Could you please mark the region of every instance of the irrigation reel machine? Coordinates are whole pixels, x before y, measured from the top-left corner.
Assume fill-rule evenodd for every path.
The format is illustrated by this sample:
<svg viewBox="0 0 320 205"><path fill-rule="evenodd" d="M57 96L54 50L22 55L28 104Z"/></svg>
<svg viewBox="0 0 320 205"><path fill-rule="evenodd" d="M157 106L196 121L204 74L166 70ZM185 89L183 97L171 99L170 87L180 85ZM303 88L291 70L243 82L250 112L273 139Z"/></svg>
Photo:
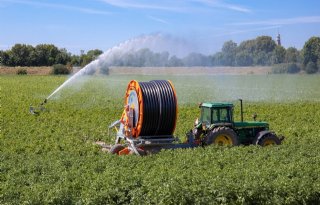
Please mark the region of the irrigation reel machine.
<svg viewBox="0 0 320 205"><path fill-rule="evenodd" d="M187 140L183 143L179 143L179 140L173 136L176 125L178 108L177 105L177 96L173 85L170 81L164 80L155 80L148 82L140 82L133 80L128 84L125 96L124 110L120 119L116 121L109 126L109 132L111 128L116 128L116 137L115 144L109 146L100 144L112 154L124 155L131 154L144 155L152 153L156 153L163 149L189 148L213 144L234 146L242 144L246 145L250 144L254 144L263 146L280 144L284 137L278 136L273 132L269 130L269 126L267 122L256 122L256 115L253 121L247 122L243 121L243 110L242 101L240 98L241 112L241 122L235 122L233 116L233 109L234 105L231 103L202 103L198 106L201 110L201 117L195 121L193 129L186 133Z"/></svg>

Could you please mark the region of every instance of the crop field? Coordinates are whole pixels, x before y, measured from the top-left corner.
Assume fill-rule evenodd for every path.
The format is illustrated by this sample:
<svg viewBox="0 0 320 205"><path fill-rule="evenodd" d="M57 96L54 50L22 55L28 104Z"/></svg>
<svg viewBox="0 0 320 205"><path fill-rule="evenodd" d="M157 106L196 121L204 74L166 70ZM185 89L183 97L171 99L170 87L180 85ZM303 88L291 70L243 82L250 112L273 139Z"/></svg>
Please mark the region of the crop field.
<svg viewBox="0 0 320 205"><path fill-rule="evenodd" d="M211 76L155 75L142 76L136 75L112 75L87 78L63 90L49 100L46 106L47 110L37 116L29 114L29 106L39 104L54 90L65 81L67 77L57 76L8 76L0 76L0 128L0 204L320 204L320 75L215 75ZM105 153L94 142L100 140L112 143L115 136L108 136L108 126L114 121L120 118L123 108L123 98L127 84L132 79L146 81L154 79L171 79L177 91L179 108L178 120L175 135L183 141L185 133L192 128L194 120L199 116L198 103L206 101L230 101L235 103L236 120L240 120L238 98L244 99L245 120L251 120L251 115L256 112L259 120L269 122L271 130L286 137L282 145L266 147L250 146L226 147L212 146L203 148L170 150L162 151L158 154L144 157L132 156L116 156Z"/></svg>

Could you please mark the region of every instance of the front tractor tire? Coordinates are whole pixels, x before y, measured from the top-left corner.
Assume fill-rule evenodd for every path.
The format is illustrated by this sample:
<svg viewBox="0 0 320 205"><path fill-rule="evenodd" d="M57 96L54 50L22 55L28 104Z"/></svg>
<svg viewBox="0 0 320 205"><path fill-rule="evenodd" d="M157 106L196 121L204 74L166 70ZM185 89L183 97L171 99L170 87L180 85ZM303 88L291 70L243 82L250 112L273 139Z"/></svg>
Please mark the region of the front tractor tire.
<svg viewBox="0 0 320 205"><path fill-rule="evenodd" d="M239 142L237 134L231 128L225 127L219 127L215 128L208 134L206 142L207 145L213 144L214 145L231 146L235 146L239 145Z"/></svg>
<svg viewBox="0 0 320 205"><path fill-rule="evenodd" d="M269 133L265 135L259 139L256 143L256 144L261 146L263 147L271 145L279 145L281 144L281 140L275 135L271 133Z"/></svg>

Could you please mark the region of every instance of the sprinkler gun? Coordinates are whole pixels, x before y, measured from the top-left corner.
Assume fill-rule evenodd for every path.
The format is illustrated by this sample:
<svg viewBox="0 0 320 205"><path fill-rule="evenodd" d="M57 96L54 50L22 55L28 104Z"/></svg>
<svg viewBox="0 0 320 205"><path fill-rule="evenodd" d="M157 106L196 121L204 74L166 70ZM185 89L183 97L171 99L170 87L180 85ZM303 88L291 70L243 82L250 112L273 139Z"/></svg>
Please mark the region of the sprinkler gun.
<svg viewBox="0 0 320 205"><path fill-rule="evenodd" d="M40 113L41 112L45 110L44 104L48 103L47 102L47 99L45 99L38 107L30 106L29 111L31 114L35 115L39 115Z"/></svg>

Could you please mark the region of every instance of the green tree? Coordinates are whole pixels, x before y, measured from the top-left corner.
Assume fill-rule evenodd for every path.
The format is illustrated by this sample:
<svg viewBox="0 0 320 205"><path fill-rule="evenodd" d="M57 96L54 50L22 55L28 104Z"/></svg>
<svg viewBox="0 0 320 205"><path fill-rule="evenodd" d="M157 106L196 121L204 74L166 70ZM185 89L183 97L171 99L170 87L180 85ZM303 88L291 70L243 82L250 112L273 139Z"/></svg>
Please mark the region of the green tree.
<svg viewBox="0 0 320 205"><path fill-rule="evenodd" d="M281 46L276 46L274 50L273 49L272 58L272 63L275 64L279 64L284 62L285 60L286 52L285 48L284 48Z"/></svg>
<svg viewBox="0 0 320 205"><path fill-rule="evenodd" d="M37 64L39 66L51 66L56 63L56 58L59 53L59 49L55 46L52 44L40 44L35 47L35 54L37 61L36 65Z"/></svg>
<svg viewBox="0 0 320 205"><path fill-rule="evenodd" d="M3 63L4 51L0 50L0 65L3 65Z"/></svg>
<svg viewBox="0 0 320 205"><path fill-rule="evenodd" d="M12 66L31 66L34 64L33 60L35 59L31 58L31 54L34 52L34 48L32 46L24 44L15 44L11 49L11 54L10 59L11 57L11 62Z"/></svg>
<svg viewBox="0 0 320 205"><path fill-rule="evenodd" d="M257 52L254 56L254 64L257 65L270 65L271 63L272 53L270 52L260 51L261 52Z"/></svg>
<svg viewBox="0 0 320 205"><path fill-rule="evenodd" d="M80 56L76 55L72 55L70 58L70 62L72 66L80 66Z"/></svg>
<svg viewBox="0 0 320 205"><path fill-rule="evenodd" d="M238 66L251 66L253 63L253 59L251 54L245 50L241 51L238 51L236 55L236 59L235 59L237 67Z"/></svg>
<svg viewBox="0 0 320 205"><path fill-rule="evenodd" d="M103 51L98 49L93 49L95 50L89 50L87 53L88 57L89 56L94 60L95 59L103 53Z"/></svg>
<svg viewBox="0 0 320 205"><path fill-rule="evenodd" d="M81 51L81 55L79 61L80 66L84 67L85 66L94 60L100 55L103 53L101 50L96 49L94 50L89 50L85 55L83 51ZM74 57L73 60L76 60Z"/></svg>
<svg viewBox="0 0 320 205"><path fill-rule="evenodd" d="M182 60L184 65L187 66L207 66L211 65L210 59L209 57L204 55L200 53L191 53Z"/></svg>
<svg viewBox="0 0 320 205"><path fill-rule="evenodd" d="M248 40L241 42L239 46L238 47L238 51L244 51L251 55L255 52L256 48L256 40Z"/></svg>
<svg viewBox="0 0 320 205"><path fill-rule="evenodd" d="M237 47L236 60L236 65L242 66L259 65L268 65L272 64L273 55L277 62L283 62L283 49L279 48L274 54L274 50L276 49L276 44L273 39L269 36L260 36L256 38L256 39L244 41L240 43L241 44Z"/></svg>
<svg viewBox="0 0 320 205"><path fill-rule="evenodd" d="M153 62L150 62L155 66L159 66L163 67L168 65L169 57L170 53L169 55L169 52L165 51L164 52L158 53L153 53L153 58L152 56Z"/></svg>
<svg viewBox="0 0 320 205"><path fill-rule="evenodd" d="M224 43L222 48L222 52L224 60L224 65L231 66L235 65L236 53L237 48L237 44L231 40Z"/></svg>
<svg viewBox="0 0 320 205"><path fill-rule="evenodd" d="M270 53L268 52L273 52L274 48L275 50L276 45L275 41L269 36L260 36L258 37L257 37L255 41L256 41L255 44L255 50L259 52L261 51L263 52Z"/></svg>
<svg viewBox="0 0 320 205"><path fill-rule="evenodd" d="M300 55L298 50L297 49L293 47L289 47L288 49L287 47L285 58L285 62L288 63L295 63L299 62L299 55Z"/></svg>
<svg viewBox="0 0 320 205"><path fill-rule="evenodd" d="M213 64L214 65L219 65L217 66L221 65L224 65L224 61L223 54L222 52L218 52L214 54L212 58Z"/></svg>
<svg viewBox="0 0 320 205"><path fill-rule="evenodd" d="M7 66L9 66L14 63L11 62L10 54L11 56L11 51L3 51L0 57L1 59L1 64Z"/></svg>
<svg viewBox="0 0 320 205"><path fill-rule="evenodd" d="M57 64L61 64L65 65L69 62L71 61L71 54L67 52L67 50L63 48L64 49L60 49L58 53L55 57L55 63Z"/></svg>
<svg viewBox="0 0 320 205"><path fill-rule="evenodd" d="M308 74L312 74L317 72L318 69L316 63L312 62L314 61L309 61L305 68L305 70Z"/></svg>
<svg viewBox="0 0 320 205"><path fill-rule="evenodd" d="M70 74L70 70L64 65L60 64L54 64L52 67L52 74L57 75L63 75Z"/></svg>
<svg viewBox="0 0 320 205"><path fill-rule="evenodd" d="M304 45L302 52L302 61L305 69L307 73L312 73L315 65L316 72L318 70L317 65L317 63L320 58L320 37L311 37Z"/></svg>
<svg viewBox="0 0 320 205"><path fill-rule="evenodd" d="M277 74L289 73L292 74L300 72L301 69L300 68L296 63L282 63L280 64L274 64L272 68L272 73Z"/></svg>
<svg viewBox="0 0 320 205"><path fill-rule="evenodd" d="M181 59L180 59L176 56L174 55L173 57L172 55L168 61L168 66L173 67L177 67L182 66L184 65Z"/></svg>
<svg viewBox="0 0 320 205"><path fill-rule="evenodd" d="M247 40L242 42L241 42L237 49L236 60L236 65L241 66L252 66L254 62L254 55L256 48L256 40Z"/></svg>
<svg viewBox="0 0 320 205"><path fill-rule="evenodd" d="M276 48L276 44L273 39L269 36L260 36L255 39L255 49L253 55L254 60L254 64L259 65L268 65L272 64L272 54L275 48Z"/></svg>
<svg viewBox="0 0 320 205"><path fill-rule="evenodd" d="M81 56L80 59L80 66L83 67L90 63L92 61L92 57L89 56L85 54Z"/></svg>

